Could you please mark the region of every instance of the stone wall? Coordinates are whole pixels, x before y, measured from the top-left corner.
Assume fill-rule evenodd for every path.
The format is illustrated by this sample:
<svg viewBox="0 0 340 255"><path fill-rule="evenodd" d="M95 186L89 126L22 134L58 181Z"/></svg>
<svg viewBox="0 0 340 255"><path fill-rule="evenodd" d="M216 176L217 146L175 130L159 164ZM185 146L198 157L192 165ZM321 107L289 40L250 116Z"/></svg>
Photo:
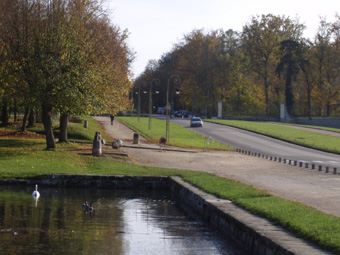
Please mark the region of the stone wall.
<svg viewBox="0 0 340 255"><path fill-rule="evenodd" d="M42 175L41 178L33 180L0 180L0 185L28 185L33 187L36 184L43 186L53 187L86 188L95 189L99 188L108 189L141 189L170 190L172 195L187 212L206 221L225 235L227 235L249 251L250 254L268 255L315 254L331 254L321 250L316 246L296 237L290 233L278 226L274 225L268 220L252 214L238 207L231 202L227 200L220 199L197 188L185 182L179 177L126 176L65 175Z"/></svg>

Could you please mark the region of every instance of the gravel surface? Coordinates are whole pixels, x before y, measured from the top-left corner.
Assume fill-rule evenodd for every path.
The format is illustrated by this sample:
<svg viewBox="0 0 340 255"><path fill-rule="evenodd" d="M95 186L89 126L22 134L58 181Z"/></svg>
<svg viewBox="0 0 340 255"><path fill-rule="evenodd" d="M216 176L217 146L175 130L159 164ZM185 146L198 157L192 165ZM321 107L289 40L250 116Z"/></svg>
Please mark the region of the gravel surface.
<svg viewBox="0 0 340 255"><path fill-rule="evenodd" d="M123 140L125 146L119 149L129 155L133 162L142 165L201 171L212 173L222 177L233 179L252 186L259 189L265 190L274 195L287 199L300 202L316 208L321 211L338 216L340 217L340 175L335 175L328 173L296 167L260 158L245 155L234 152L219 152L211 151L209 152L185 150L166 146L160 151L160 145L148 144L145 139L141 138L141 143L137 146L132 144L132 140L134 131L115 120L111 127L109 117L95 117L104 127L109 135L114 139L119 139Z"/></svg>

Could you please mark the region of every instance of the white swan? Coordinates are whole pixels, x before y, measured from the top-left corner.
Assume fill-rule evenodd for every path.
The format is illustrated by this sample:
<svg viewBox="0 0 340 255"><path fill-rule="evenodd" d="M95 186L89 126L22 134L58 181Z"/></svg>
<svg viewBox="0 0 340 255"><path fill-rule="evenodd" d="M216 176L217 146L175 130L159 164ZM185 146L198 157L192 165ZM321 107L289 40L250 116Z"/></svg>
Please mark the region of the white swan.
<svg viewBox="0 0 340 255"><path fill-rule="evenodd" d="M35 190L32 194L32 195L34 198L38 198L40 195L40 194L37 189L38 189L38 185L35 185Z"/></svg>

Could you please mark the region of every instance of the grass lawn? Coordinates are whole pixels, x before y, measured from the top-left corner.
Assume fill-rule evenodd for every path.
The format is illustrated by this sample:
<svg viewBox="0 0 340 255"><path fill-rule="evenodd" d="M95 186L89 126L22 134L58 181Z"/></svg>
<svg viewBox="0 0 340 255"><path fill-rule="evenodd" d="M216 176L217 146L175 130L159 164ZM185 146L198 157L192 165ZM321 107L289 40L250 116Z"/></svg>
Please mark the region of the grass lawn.
<svg viewBox="0 0 340 255"><path fill-rule="evenodd" d="M293 232L305 239L310 240L324 248L340 254L340 218L323 213L304 205L272 196L268 193L229 179L221 178L211 174L200 172L186 170L166 169L162 168L141 166L126 162L118 161L112 158L101 158L89 156L83 156L72 152L72 150L81 146L73 144L65 145L58 144L56 150L45 150L45 139L9 139L0 139L0 178L38 178L42 174L79 174L144 175L167 176L180 176L186 181L210 193L222 198L230 200L242 207L257 214L265 217ZM83 132L83 128L80 123L74 127L75 134L70 134L70 137L77 136ZM95 125L95 121L89 117L89 126ZM92 140L92 134L89 134L88 140Z"/></svg>
<svg viewBox="0 0 340 255"><path fill-rule="evenodd" d="M141 117L139 123L137 117L117 117L117 120L125 124L142 135L148 139L153 141L158 142L160 138L166 136L166 121L152 118L152 125L149 131L149 118L145 117ZM207 138L197 133L175 124L170 122L170 126L169 130L170 136L170 140L167 144L180 147L193 148L197 148L202 149L206 146L211 146L207 144ZM218 150L232 150L232 149L222 144L212 140L211 149Z"/></svg>
<svg viewBox="0 0 340 255"><path fill-rule="evenodd" d="M301 130L287 126L274 125L270 124L255 122L246 121L230 120L204 120L211 122L240 128L283 140L290 142L308 147L330 152L336 153L340 154L340 138L328 135L319 134L311 131Z"/></svg>

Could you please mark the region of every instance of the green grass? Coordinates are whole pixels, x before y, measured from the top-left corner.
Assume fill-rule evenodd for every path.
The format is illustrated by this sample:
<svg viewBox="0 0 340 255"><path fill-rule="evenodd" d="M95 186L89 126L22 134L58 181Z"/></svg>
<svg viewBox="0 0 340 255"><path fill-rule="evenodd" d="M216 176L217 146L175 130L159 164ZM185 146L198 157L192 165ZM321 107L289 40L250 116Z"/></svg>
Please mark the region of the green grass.
<svg viewBox="0 0 340 255"><path fill-rule="evenodd" d="M321 130L330 131L338 133L340 133L340 129L338 128L325 127L319 126L304 125L298 124L284 123L276 122L272 122L272 124L276 124L280 125L289 126L304 127L314 129ZM270 121L269 123L271 123Z"/></svg>
<svg viewBox="0 0 340 255"><path fill-rule="evenodd" d="M166 136L166 121L152 118L152 125L149 131L149 118L141 117L139 123L137 117L132 118L130 117L117 117L117 120L125 124L148 139L153 141L158 142L160 138ZM206 141L206 137L202 136L197 133L180 126L173 123L169 123L170 125L169 131L170 135L169 143L168 141L167 144L180 147L193 148L197 148L202 149L207 146ZM218 150L232 150L232 149L222 144L212 140L211 149Z"/></svg>
<svg viewBox="0 0 340 255"><path fill-rule="evenodd" d="M317 133L311 131L301 130L287 126L274 125L270 124L255 122L246 121L228 120L205 120L207 121L221 124L236 127L247 130L266 135L271 137L276 138L290 142L296 144L329 152L340 153L340 138L328 135L321 134Z"/></svg>
<svg viewBox="0 0 340 255"><path fill-rule="evenodd" d="M186 181L209 193L214 194L219 197L230 200L242 207L257 214L267 218L279 225L295 233L299 236L305 239L310 240L324 248L334 252L340 255L340 218L323 213L305 205L272 196L268 193L229 179L222 178L208 173L185 170L170 169L142 166L116 160L112 158L100 158L89 156L82 156L65 150L80 146L75 144L65 145L58 145L57 149L50 151L45 149L45 139L30 140L26 139L0 139L0 178L39 178L41 174L67 174L130 175L178 176L180 176ZM75 125L76 134L83 133L82 125ZM90 141L93 134L91 130L88 135ZM100 127L93 127L96 129Z"/></svg>
<svg viewBox="0 0 340 255"><path fill-rule="evenodd" d="M107 141L112 141L112 140L104 131L98 122L91 117L89 116L83 116L81 117L75 117L82 120L82 122L80 123L69 122L68 129L68 139L72 141L91 142L92 142L94 138L95 132L99 131L102 133L102 137ZM35 132L40 134L44 134L43 124L39 123L34 127L28 129L28 131ZM53 127L54 127L53 131L56 138L56 140L59 136L59 128L58 130L59 123L54 123ZM88 122L88 128L84 128L84 121L87 120Z"/></svg>

